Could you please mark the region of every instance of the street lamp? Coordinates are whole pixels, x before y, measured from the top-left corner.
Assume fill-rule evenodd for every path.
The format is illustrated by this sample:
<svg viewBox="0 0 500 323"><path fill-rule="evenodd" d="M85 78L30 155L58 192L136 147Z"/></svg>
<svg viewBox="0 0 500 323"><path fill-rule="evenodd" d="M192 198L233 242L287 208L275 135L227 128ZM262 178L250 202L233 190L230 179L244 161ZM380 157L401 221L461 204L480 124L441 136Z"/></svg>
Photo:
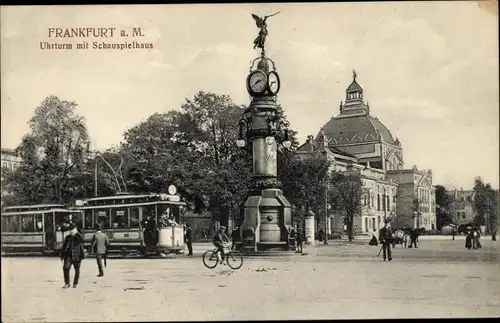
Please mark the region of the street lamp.
<svg viewBox="0 0 500 323"><path fill-rule="evenodd" d="M245 147L246 144L245 139L247 128L247 122L244 120L246 119L240 119L239 124L239 133L238 138L236 141L236 143L237 147L241 148Z"/></svg>

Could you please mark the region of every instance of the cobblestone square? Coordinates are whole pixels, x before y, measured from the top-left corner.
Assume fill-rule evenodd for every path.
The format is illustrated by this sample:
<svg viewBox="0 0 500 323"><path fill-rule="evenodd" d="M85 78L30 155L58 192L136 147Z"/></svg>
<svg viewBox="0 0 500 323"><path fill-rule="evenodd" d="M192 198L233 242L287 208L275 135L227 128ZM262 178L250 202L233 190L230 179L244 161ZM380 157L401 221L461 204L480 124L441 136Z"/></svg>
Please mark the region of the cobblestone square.
<svg viewBox="0 0 500 323"><path fill-rule="evenodd" d="M94 258L87 258L82 265L81 281L77 289L63 289L61 262L56 258L2 258L2 322L35 321L148 321L221 320L312 319L409 318L498 317L500 313L500 274L498 246L494 241L483 241L484 248L479 250L463 250L463 240L458 240L422 241L418 249L395 248L392 262L384 262L376 256L379 248L367 246L365 241L358 241L352 244L335 241L326 246L306 247L308 255L266 258L246 258L242 269L233 271L221 266L211 271L203 266L199 255L211 245L195 245L195 257L180 256L176 259L109 259L104 278L96 278L97 270Z"/></svg>

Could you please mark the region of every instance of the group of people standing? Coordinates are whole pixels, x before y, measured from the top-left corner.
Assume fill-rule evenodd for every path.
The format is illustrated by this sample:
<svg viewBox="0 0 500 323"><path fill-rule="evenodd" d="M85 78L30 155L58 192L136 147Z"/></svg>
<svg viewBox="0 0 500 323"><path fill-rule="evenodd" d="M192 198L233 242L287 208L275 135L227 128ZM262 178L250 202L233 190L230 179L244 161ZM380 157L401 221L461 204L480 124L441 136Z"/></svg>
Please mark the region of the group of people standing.
<svg viewBox="0 0 500 323"><path fill-rule="evenodd" d="M470 250L471 248L474 249L478 249L482 247L480 241L480 237L481 231L479 227L473 226L475 227L467 227L466 236L465 247Z"/></svg>

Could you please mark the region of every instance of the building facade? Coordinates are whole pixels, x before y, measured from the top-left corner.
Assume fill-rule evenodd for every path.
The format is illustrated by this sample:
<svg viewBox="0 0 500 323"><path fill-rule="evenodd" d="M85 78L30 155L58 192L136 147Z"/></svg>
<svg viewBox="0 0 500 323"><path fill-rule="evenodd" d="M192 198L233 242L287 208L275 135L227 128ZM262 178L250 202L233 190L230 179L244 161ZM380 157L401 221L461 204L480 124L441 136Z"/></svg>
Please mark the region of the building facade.
<svg viewBox="0 0 500 323"><path fill-rule="evenodd" d="M405 227L418 228L424 227L428 230L435 230L437 226L436 222L435 203L435 188L432 184L432 170L419 170L414 165L410 170L387 171L387 177L398 183L398 203L396 209L397 216L394 220L394 225L399 228Z"/></svg>
<svg viewBox="0 0 500 323"><path fill-rule="evenodd" d="M1 171L2 175L1 180L2 181L1 188L1 203L3 206L3 197L9 194L6 187L4 187L3 180L3 175L5 170L9 171L13 171L18 168L21 164L22 163L22 159L18 156L14 150L5 148L1 148Z"/></svg>
<svg viewBox="0 0 500 323"><path fill-rule="evenodd" d="M316 150L324 152L330 161L332 170L343 171L355 171L361 176L365 196L362 200L363 205L361 215L354 221L357 233L369 233L381 227L385 218L393 218L392 226L397 228L408 227L423 227L429 230L436 228L435 200L435 191L432 181L432 171L419 171L415 166L411 169L404 169L403 148L398 138L394 138L388 128L376 117L371 114L369 103L364 102L363 89L357 81L357 76L354 71L352 83L347 87L345 101L340 103L340 112L337 116L333 116L319 131L315 139L310 136L307 142L298 149L297 154L302 154Z"/></svg>
<svg viewBox="0 0 500 323"><path fill-rule="evenodd" d="M358 159L353 155L344 152L335 148L327 147L328 138L322 134L315 140L313 136L309 136L307 142L298 148L296 153L299 157L318 152L322 153L330 163L329 172L334 171L358 175L361 180L363 193L361 199L362 206L361 211L354 219L354 229L356 234L370 234L375 230L379 230L383 225L384 219L394 216L396 208L397 188L397 184L390 179L387 179L384 171L370 168L360 163ZM341 231L343 215L331 213L328 217L328 221L321 221L317 224L317 228L324 228L327 224L327 232L337 231Z"/></svg>
<svg viewBox="0 0 500 323"><path fill-rule="evenodd" d="M1 148L1 169L15 170L16 168L20 166L22 160L21 159L16 153L13 149Z"/></svg>
<svg viewBox="0 0 500 323"><path fill-rule="evenodd" d="M476 215L474 211L473 203L474 203L474 190L465 190L464 191L462 187L460 190L452 190L449 194L451 198L450 213L456 225L472 223Z"/></svg>

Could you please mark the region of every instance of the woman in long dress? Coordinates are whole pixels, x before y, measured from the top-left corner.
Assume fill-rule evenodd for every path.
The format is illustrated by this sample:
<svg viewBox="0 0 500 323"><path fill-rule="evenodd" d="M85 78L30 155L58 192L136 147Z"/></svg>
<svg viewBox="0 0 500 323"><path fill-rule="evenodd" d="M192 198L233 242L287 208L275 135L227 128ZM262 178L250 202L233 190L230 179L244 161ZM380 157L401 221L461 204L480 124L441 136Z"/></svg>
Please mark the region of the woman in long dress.
<svg viewBox="0 0 500 323"><path fill-rule="evenodd" d="M465 247L470 250L472 247L472 243L473 235L471 229L468 229L466 234Z"/></svg>
<svg viewBox="0 0 500 323"><path fill-rule="evenodd" d="M377 246L378 245L378 241L376 235L376 229L374 229L372 237L370 241L369 240L369 245L373 246Z"/></svg>

